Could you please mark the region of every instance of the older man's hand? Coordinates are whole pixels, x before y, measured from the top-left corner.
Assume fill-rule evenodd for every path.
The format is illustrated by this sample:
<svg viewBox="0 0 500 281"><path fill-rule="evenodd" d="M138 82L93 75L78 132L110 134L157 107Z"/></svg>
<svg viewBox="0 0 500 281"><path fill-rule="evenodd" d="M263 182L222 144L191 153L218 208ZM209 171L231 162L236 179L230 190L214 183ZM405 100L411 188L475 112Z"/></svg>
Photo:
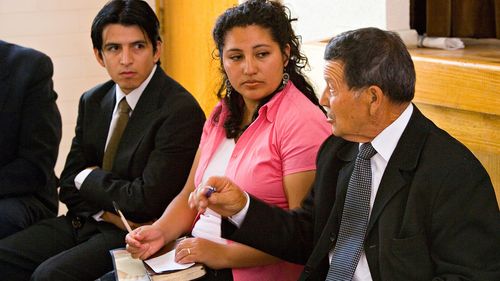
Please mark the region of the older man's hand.
<svg viewBox="0 0 500 281"><path fill-rule="evenodd" d="M226 177L214 177L209 178L204 184L194 190L189 197L189 207L198 209L198 211L204 213L208 207L219 214L224 217L229 217L237 213L243 209L247 202L247 198L244 192L234 183ZM216 188L214 192L210 192L210 187Z"/></svg>

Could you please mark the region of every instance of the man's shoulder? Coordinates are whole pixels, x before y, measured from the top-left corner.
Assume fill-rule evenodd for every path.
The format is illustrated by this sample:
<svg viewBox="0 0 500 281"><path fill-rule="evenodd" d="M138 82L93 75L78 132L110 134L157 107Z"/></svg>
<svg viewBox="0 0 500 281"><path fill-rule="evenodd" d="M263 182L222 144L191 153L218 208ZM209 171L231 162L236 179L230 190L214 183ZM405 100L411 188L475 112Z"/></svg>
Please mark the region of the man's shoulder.
<svg viewBox="0 0 500 281"><path fill-rule="evenodd" d="M323 163L332 161L336 161L340 155L348 154L353 146L357 144L338 137L334 135L330 135L322 144L318 152L318 162ZM348 155L343 158L349 158Z"/></svg>
<svg viewBox="0 0 500 281"><path fill-rule="evenodd" d="M0 41L0 55L4 63L11 64L16 63L16 64L25 62L29 62L33 63L33 60L50 60L50 58L44 53L35 49L30 48L10 43L4 41Z"/></svg>
<svg viewBox="0 0 500 281"><path fill-rule="evenodd" d="M473 153L461 142L444 130L440 128L422 114L417 112L408 125L412 127L406 129L398 143L398 146L391 157L391 162L407 169L415 169L416 173L424 175L432 174L432 178L439 178L447 174L453 174L461 170L473 170L484 175L487 171Z"/></svg>
<svg viewBox="0 0 500 281"><path fill-rule="evenodd" d="M332 134L324 141L319 151L323 153L326 152L336 151L343 148L347 146L353 145L355 143L346 140L340 137L338 137Z"/></svg>
<svg viewBox="0 0 500 281"><path fill-rule="evenodd" d="M161 88L160 93L167 98L181 98L192 97L192 94L180 84L180 83L169 76L161 70L153 78L151 82L150 82L154 87Z"/></svg>
<svg viewBox="0 0 500 281"><path fill-rule="evenodd" d="M160 70L153 78L150 82L152 88L151 90L159 94L159 102L165 106L168 111L177 110L185 110L186 107L199 109L201 112L201 108L198 103L194 96L177 81L172 78ZM149 84L147 89L149 91Z"/></svg>
<svg viewBox="0 0 500 281"><path fill-rule="evenodd" d="M5 66L0 69L0 76L11 73L9 74L19 77L31 77L26 73L33 73L34 71L41 72L39 71L50 73L52 76L52 61L49 56L40 51L31 48L9 43L4 41L0 41L0 65Z"/></svg>
<svg viewBox="0 0 500 281"><path fill-rule="evenodd" d="M430 129L425 148L429 156L432 157L442 159L443 162L461 164L482 166L479 161L473 153L461 142L447 132L436 126Z"/></svg>
<svg viewBox="0 0 500 281"><path fill-rule="evenodd" d="M476 157L473 154L465 145L447 132L436 125L429 119L422 114L417 123L420 128L424 126L426 127L426 132L425 143L423 147L423 153L427 152L431 156L437 158L444 158L446 161L457 162L474 160L477 161Z"/></svg>
<svg viewBox="0 0 500 281"><path fill-rule="evenodd" d="M109 80L105 82L97 85L84 92L82 96L82 99L86 100L90 100L94 99L99 98L99 99L111 90L116 84L111 80Z"/></svg>

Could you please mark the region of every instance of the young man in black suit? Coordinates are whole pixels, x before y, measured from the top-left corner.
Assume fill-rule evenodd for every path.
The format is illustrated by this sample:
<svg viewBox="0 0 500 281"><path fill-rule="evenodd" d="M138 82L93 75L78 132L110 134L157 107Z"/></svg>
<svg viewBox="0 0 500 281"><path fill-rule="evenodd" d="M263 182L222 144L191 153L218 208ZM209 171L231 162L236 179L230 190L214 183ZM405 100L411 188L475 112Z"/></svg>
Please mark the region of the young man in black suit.
<svg viewBox="0 0 500 281"><path fill-rule="evenodd" d="M113 0L104 6L93 21L91 35L97 61L106 69L112 80L97 86L83 94L80 100L75 136L61 176L60 200L68 206L68 212L65 216L43 221L0 242L0 273L11 280L58 280L94 280L113 268L109 250L123 246L126 229L114 210L112 202L116 201L132 227L155 220L183 187L199 143L205 117L197 102L182 86L166 75L159 66L161 43L158 18L146 2L135 0Z"/></svg>
<svg viewBox="0 0 500 281"><path fill-rule="evenodd" d="M53 88L53 65L49 57L42 53L33 49L23 47L0 40L0 239L6 237L27 227L42 219L55 217L58 211L57 188L57 179L54 173L54 167L56 162L61 134L61 118L56 103L57 95Z"/></svg>
<svg viewBox="0 0 500 281"><path fill-rule="evenodd" d="M246 195L226 178L212 178L205 184L218 189L208 199L203 195L207 188L202 188L191 195L191 204L203 211L207 206L234 221L240 227L228 238L252 246L289 261L306 264L300 280L500 280L500 213L491 181L485 169L468 149L425 117L411 101L414 95L415 72L412 60L402 41L396 34L373 28L365 28L344 33L332 39L326 47L324 75L328 85L320 102L329 109L328 120L332 125L333 136L326 140L318 154L316 179L311 192L300 208L289 212L274 208ZM365 149L374 153L366 158L363 153Z"/></svg>

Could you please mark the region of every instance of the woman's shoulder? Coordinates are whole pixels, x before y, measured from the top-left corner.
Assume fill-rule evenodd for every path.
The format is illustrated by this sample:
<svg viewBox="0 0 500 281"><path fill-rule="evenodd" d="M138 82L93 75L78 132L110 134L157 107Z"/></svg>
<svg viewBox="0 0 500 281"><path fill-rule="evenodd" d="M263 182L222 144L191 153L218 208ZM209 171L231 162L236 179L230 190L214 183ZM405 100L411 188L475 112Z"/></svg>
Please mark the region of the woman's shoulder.
<svg viewBox="0 0 500 281"><path fill-rule="evenodd" d="M224 101L219 101L214 107L210 113L209 116L208 120L215 124L219 123L218 122L225 113L226 109L226 107L223 102Z"/></svg>
<svg viewBox="0 0 500 281"><path fill-rule="evenodd" d="M292 84L288 90L282 101L277 113L277 118L280 119L284 117L288 117L291 118L295 117L300 119L309 120L325 120L325 115L318 105L313 104L305 95Z"/></svg>

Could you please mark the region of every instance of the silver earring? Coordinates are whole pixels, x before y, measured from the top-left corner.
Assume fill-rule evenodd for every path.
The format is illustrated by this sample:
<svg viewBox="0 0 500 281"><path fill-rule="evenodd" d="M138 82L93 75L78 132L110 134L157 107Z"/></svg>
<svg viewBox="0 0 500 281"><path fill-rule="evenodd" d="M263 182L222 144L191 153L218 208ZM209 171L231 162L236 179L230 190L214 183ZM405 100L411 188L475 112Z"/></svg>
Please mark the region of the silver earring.
<svg viewBox="0 0 500 281"><path fill-rule="evenodd" d="M286 72L283 73L282 85L285 86L288 82L290 78L290 75Z"/></svg>
<svg viewBox="0 0 500 281"><path fill-rule="evenodd" d="M226 95L229 99L230 98L232 90L232 87L228 79L227 78L225 83L226 89Z"/></svg>

